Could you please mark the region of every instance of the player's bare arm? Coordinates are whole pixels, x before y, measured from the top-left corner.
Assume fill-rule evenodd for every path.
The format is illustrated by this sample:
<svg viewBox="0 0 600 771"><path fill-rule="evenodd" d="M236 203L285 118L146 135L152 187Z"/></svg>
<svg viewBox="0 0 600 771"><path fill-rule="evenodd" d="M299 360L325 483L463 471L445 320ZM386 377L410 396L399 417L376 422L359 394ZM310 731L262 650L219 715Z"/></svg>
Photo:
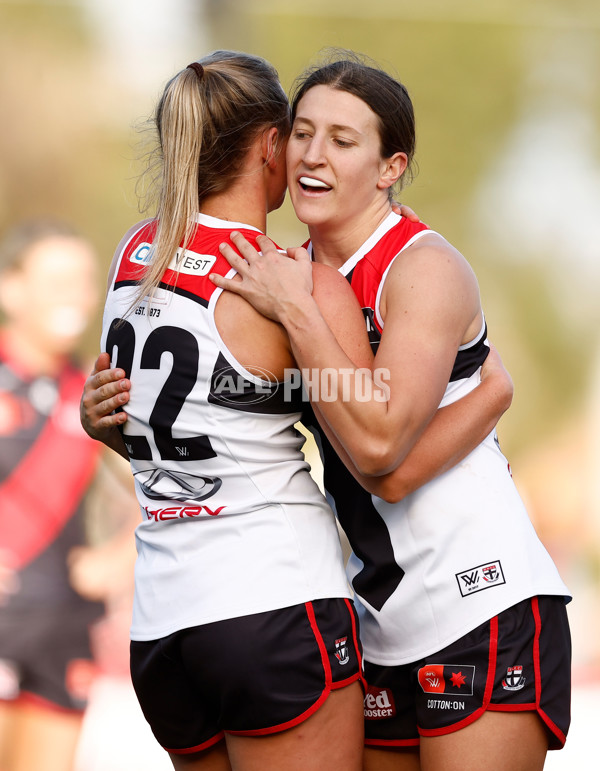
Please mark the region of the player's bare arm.
<svg viewBox="0 0 600 771"><path fill-rule="evenodd" d="M368 476L389 473L401 463L435 413L445 390L457 350L480 311L477 283L462 257L439 237L414 250L405 249L405 259L396 259L385 284L385 328L372 371L386 376L388 389L380 389L374 379L371 400L357 399L358 387L353 388L352 379L364 381L364 373L358 373L352 361L344 354L327 325L312 295L308 273L311 264L305 250L287 250L294 260L287 260L275 251L268 239L260 239L260 254L239 236L233 235L232 240L245 259L241 259L230 246L224 245L223 252L243 278L234 285L221 278L218 285L241 294L263 313L281 322L288 332L296 361L301 368L328 369L334 379L339 373L338 393L342 392L342 375L350 380L349 397L319 404L325 419L360 472Z"/></svg>

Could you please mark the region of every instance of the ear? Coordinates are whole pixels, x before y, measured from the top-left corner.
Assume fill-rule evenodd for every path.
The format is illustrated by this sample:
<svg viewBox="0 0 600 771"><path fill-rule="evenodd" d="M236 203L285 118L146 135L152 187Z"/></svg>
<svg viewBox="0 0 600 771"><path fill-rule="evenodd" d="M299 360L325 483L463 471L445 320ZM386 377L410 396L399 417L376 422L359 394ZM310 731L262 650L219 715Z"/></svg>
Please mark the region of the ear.
<svg viewBox="0 0 600 771"><path fill-rule="evenodd" d="M277 163L279 152L279 133L277 127L272 127L263 132L262 143L262 155L264 164L270 168L273 168Z"/></svg>
<svg viewBox="0 0 600 771"><path fill-rule="evenodd" d="M407 155L401 151L388 158L382 160L380 177L377 186L380 189L387 189L393 186L400 178L406 169L408 162Z"/></svg>

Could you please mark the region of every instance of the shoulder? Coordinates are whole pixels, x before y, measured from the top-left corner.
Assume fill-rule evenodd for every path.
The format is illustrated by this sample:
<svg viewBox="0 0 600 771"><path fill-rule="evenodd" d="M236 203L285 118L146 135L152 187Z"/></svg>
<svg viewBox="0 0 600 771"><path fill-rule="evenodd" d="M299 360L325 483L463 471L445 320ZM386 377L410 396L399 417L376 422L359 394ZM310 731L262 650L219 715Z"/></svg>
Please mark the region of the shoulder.
<svg viewBox="0 0 600 771"><path fill-rule="evenodd" d="M476 283L475 274L467 260L457 249L438 233L434 232L428 232L397 254L390 268L389 278L399 280L404 283L407 279L435 284L449 281L463 283Z"/></svg>
<svg viewBox="0 0 600 771"><path fill-rule="evenodd" d="M312 263L313 281L313 296L318 305L327 304L329 307L332 303L338 306L343 306L347 304L358 307L358 301L347 279L337 270L330 266L318 263Z"/></svg>
<svg viewBox="0 0 600 771"><path fill-rule="evenodd" d="M462 342L466 327L474 323L474 318L480 318L481 306L478 283L474 271L461 253L439 234L433 232L426 234L398 254L391 265L383 285L380 307L381 316L387 322L394 318L404 323L409 317L428 328L433 324L438 331L443 327L447 333L452 329L458 331Z"/></svg>
<svg viewBox="0 0 600 771"><path fill-rule="evenodd" d="M154 218L147 218L130 227L123 236L116 247L108 272L108 287L111 284L116 268L117 263L121 254L133 237L151 223L155 222Z"/></svg>
<svg viewBox="0 0 600 771"><path fill-rule="evenodd" d="M252 372L257 365L260 369L256 374L260 375L263 368L269 371L282 380L286 369L293 367L295 363L291 351L287 334L282 326L259 313L249 302L239 295L229 291L219 293L214 312L215 323L222 339L227 347L241 364ZM236 275L233 280L240 280Z"/></svg>

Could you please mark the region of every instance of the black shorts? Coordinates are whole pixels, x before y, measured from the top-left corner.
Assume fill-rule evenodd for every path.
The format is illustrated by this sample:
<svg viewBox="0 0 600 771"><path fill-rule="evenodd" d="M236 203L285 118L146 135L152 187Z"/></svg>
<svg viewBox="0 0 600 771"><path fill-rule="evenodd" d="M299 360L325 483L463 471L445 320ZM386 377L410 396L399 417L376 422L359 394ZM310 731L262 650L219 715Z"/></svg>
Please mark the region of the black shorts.
<svg viewBox="0 0 600 771"><path fill-rule="evenodd" d="M282 731L301 723L319 708L332 690L343 687L361 678L361 651L358 634L358 622L353 603L346 599L327 599L185 629L155 641L131 641L132 680L143 712L157 740L168 752L184 754L206 749L221 739L225 733L256 736Z"/></svg>
<svg viewBox="0 0 600 771"><path fill-rule="evenodd" d="M365 661L366 694L365 699L365 739L367 746L398 747L419 745L419 736L435 736L454 732L472 723L486 711L536 711L548 729L550 749L560 749L564 744L570 721L571 669L571 640L564 598L556 596L541 596L525 600L494 617L446 648L411 664L393 667L379 666Z"/></svg>
<svg viewBox="0 0 600 771"><path fill-rule="evenodd" d="M89 626L98 616L97 606L78 606L72 607L67 606L56 608L0 609L0 701L32 700L49 707L82 713L87 704L90 689L96 670L90 646Z"/></svg>

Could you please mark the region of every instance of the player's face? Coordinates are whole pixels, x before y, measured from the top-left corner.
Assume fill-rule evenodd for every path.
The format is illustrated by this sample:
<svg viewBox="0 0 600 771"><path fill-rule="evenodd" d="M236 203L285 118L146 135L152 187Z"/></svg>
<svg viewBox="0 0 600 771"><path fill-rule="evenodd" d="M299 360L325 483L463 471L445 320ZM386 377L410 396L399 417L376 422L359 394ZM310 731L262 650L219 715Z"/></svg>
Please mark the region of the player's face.
<svg viewBox="0 0 600 771"><path fill-rule="evenodd" d="M309 89L299 102L287 150L288 184L291 198L297 217L310 227L329 228L353 228L368 220L388 202L388 184L382 187L382 177L387 165L381 154L381 144L377 116L365 102L352 94L322 85Z"/></svg>
<svg viewBox="0 0 600 771"><path fill-rule="evenodd" d="M77 345L96 307L98 296L98 282L95 256L86 242L73 237L52 236L33 244L24 257L22 267L14 273L10 280L10 295L5 301L8 320L20 333L22 339L27 339L30 346L43 348L47 353L59 355L70 353Z"/></svg>

